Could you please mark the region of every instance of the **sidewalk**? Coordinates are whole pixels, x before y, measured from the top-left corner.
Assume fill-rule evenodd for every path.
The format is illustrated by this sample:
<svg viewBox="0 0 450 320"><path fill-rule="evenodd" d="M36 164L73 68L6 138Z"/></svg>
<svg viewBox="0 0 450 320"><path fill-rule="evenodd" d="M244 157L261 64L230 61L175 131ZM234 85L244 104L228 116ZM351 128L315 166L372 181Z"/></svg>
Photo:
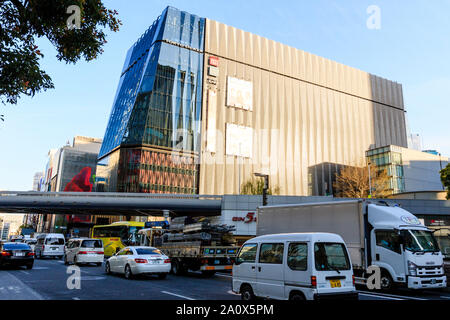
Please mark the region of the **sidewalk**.
<svg viewBox="0 0 450 320"><path fill-rule="evenodd" d="M4 270L0 270L0 300L44 300L44 298L38 293L26 285L21 281L9 272Z"/></svg>

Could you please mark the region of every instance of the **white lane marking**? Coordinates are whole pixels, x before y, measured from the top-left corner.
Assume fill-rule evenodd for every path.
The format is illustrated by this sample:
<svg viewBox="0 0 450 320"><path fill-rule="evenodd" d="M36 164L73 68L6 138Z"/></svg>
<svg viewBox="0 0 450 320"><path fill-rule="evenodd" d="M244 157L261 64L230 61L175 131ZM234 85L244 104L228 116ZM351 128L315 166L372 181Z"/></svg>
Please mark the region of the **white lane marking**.
<svg viewBox="0 0 450 320"><path fill-rule="evenodd" d="M383 297L397 298L405 300L423 300L425 301L429 299L417 298L418 297L404 296L396 295L381 293L369 292L357 290L357 292L363 294L376 296Z"/></svg>
<svg viewBox="0 0 450 320"><path fill-rule="evenodd" d="M74 297L71 299L76 300L81 300L81 299L77 297Z"/></svg>
<svg viewBox="0 0 450 320"><path fill-rule="evenodd" d="M228 294L240 296L240 294L236 293L231 290L230 290L226 292L228 293Z"/></svg>
<svg viewBox="0 0 450 320"><path fill-rule="evenodd" d="M389 297L385 296L377 295L373 294L359 293L359 295L371 297L375 297L384 299L395 300L405 300L405 299Z"/></svg>
<svg viewBox="0 0 450 320"><path fill-rule="evenodd" d="M39 267L35 266L37 267L33 267L33 270L46 270L50 268L48 267Z"/></svg>
<svg viewBox="0 0 450 320"><path fill-rule="evenodd" d="M21 270L19 271L27 275L30 275L30 273L26 271Z"/></svg>
<svg viewBox="0 0 450 320"><path fill-rule="evenodd" d="M195 300L195 299L181 295L173 293L166 291L161 291L161 292L166 294L175 296L181 298L189 300Z"/></svg>
<svg viewBox="0 0 450 320"><path fill-rule="evenodd" d="M218 273L216 273L216 275L221 277L232 278L232 276L230 275Z"/></svg>
<svg viewBox="0 0 450 320"><path fill-rule="evenodd" d="M440 296L440 298L449 299L450 299L450 297L448 296Z"/></svg>

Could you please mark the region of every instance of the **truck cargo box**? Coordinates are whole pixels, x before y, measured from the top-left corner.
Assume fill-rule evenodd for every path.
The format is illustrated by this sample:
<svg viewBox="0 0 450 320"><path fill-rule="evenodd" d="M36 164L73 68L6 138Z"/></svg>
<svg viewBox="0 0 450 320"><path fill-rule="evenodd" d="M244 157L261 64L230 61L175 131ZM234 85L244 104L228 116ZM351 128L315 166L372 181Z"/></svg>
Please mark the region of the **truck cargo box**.
<svg viewBox="0 0 450 320"><path fill-rule="evenodd" d="M257 236L269 234L309 232L325 232L338 234L344 239L350 254L353 267L360 268L365 266L364 259L364 232L363 203L359 200L350 200L348 201L338 201L315 203L287 205L267 206L258 208Z"/></svg>

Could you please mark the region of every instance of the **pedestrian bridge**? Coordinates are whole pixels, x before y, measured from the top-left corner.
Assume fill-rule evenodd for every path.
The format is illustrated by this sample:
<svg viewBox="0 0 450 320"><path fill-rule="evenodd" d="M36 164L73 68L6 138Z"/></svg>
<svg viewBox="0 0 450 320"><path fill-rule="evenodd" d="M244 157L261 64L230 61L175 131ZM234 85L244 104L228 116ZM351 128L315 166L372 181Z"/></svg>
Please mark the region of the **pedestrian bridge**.
<svg viewBox="0 0 450 320"><path fill-rule="evenodd" d="M133 216L162 215L165 209L175 215L209 216L220 215L222 206L222 196L206 195L157 194L132 193L80 192L28 192L0 191L0 213L14 213L61 214L100 215L116 215Z"/></svg>

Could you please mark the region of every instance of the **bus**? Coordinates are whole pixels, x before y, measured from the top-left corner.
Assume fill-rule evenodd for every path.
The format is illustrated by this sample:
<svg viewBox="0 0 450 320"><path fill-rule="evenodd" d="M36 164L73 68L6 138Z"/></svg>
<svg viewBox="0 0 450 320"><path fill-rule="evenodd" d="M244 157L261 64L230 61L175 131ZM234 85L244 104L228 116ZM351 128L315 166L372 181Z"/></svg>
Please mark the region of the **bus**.
<svg viewBox="0 0 450 320"><path fill-rule="evenodd" d="M135 245L137 244L137 239L136 237L139 230L144 228L145 224L144 222L128 221L120 221L107 225L97 225L92 228L91 233L91 238L97 238L102 240L104 249L104 253L105 257L110 257L126 246Z"/></svg>

